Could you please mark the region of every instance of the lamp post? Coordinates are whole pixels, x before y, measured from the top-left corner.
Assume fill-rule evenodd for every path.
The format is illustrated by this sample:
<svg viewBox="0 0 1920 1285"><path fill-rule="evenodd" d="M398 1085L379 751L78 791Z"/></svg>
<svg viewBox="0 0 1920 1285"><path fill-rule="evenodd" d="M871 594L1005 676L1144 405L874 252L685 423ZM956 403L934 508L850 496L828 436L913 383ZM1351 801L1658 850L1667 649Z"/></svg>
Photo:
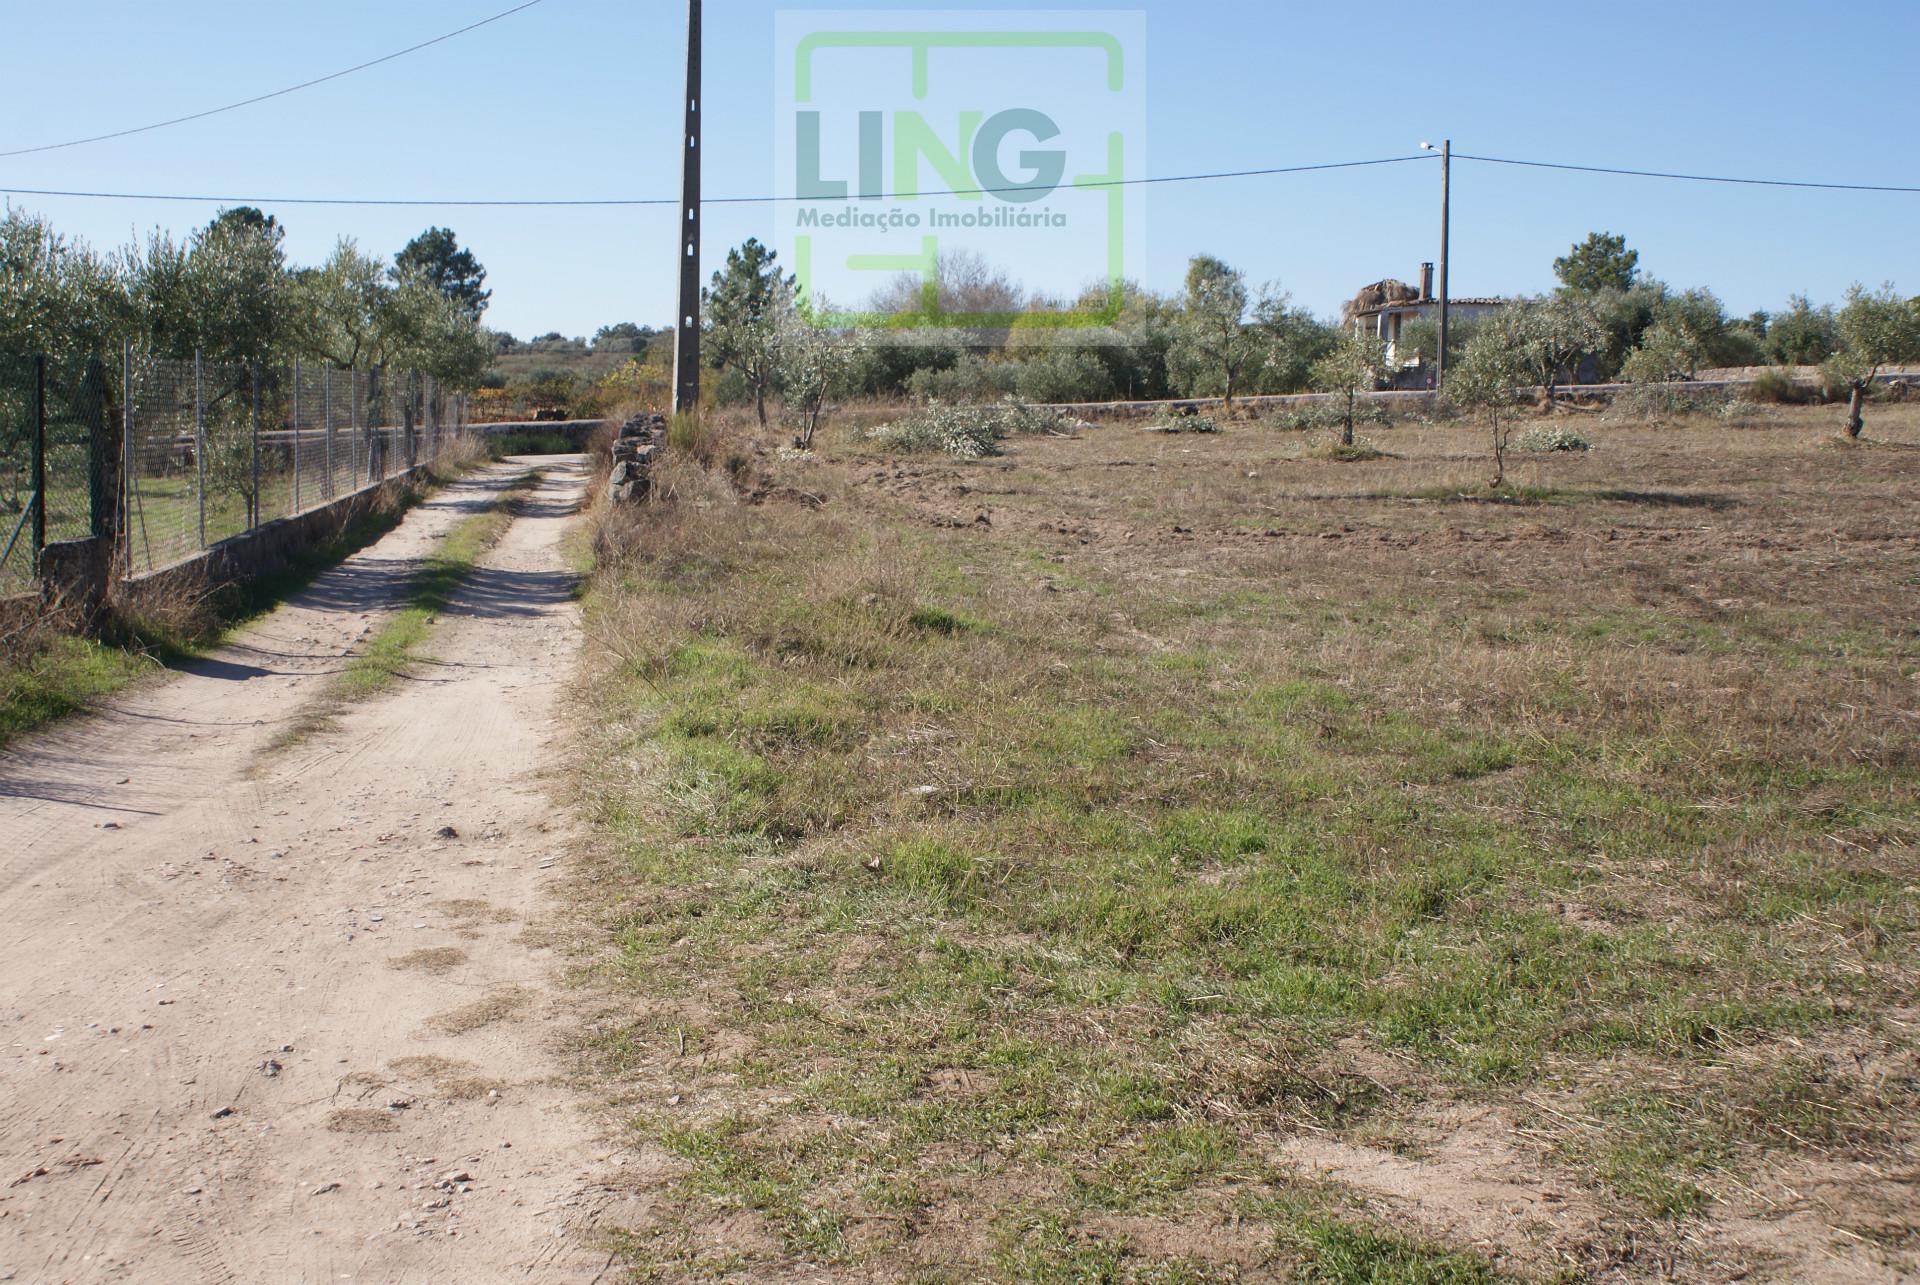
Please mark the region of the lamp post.
<svg viewBox="0 0 1920 1285"><path fill-rule="evenodd" d="M1435 380L1435 390L1443 389L1445 379L1450 306L1449 302L1450 172L1450 138L1440 144L1442 187L1439 268L1439 312ZM1421 149L1430 152L1435 150L1431 143L1422 142Z"/></svg>

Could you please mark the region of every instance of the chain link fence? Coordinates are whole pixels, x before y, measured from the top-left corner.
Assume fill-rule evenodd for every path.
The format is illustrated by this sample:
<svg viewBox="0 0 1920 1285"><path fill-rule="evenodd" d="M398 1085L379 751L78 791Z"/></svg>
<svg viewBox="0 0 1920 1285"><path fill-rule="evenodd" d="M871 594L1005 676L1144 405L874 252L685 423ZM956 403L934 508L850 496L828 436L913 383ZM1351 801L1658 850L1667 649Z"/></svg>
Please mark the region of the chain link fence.
<svg viewBox="0 0 1920 1285"><path fill-rule="evenodd" d="M85 537L107 522L112 497L103 437L111 417L114 392L108 367L98 359L0 355L0 597L32 588L41 551L48 542Z"/></svg>
<svg viewBox="0 0 1920 1285"><path fill-rule="evenodd" d="M120 531L117 562L124 574L139 575L176 565L214 544L271 521L306 511L436 460L453 447L466 428L467 399L414 372L339 370L319 364L236 365L152 357L128 352L116 359L0 355L0 598L33 589L41 553L48 543Z"/></svg>
<svg viewBox="0 0 1920 1285"><path fill-rule="evenodd" d="M128 362L126 423L126 571L134 576L178 563L212 544L276 519L305 511L438 459L466 427L465 396L445 392L429 377L410 372L345 370L304 363L267 367L144 359Z"/></svg>

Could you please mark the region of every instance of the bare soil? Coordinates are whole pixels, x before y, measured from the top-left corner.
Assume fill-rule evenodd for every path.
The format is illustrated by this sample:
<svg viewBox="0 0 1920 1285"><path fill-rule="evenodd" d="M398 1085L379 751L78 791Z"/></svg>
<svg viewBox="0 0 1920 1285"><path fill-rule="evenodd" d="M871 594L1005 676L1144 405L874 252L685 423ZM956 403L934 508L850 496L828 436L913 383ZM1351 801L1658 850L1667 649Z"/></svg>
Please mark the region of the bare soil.
<svg viewBox="0 0 1920 1285"><path fill-rule="evenodd" d="M433 542L532 466L510 461L444 489L383 540L337 567L228 647L0 757L0 972L8 999L0 1064L0 1281L596 1281L609 1263L592 1230L614 1198L594 1120L575 1106L547 1033L565 1027L547 950L525 928L568 863L571 838L540 778L577 632L572 580L557 546L584 487L580 461L559 458L437 624L420 672L314 735L273 750L276 739L396 603Z"/></svg>

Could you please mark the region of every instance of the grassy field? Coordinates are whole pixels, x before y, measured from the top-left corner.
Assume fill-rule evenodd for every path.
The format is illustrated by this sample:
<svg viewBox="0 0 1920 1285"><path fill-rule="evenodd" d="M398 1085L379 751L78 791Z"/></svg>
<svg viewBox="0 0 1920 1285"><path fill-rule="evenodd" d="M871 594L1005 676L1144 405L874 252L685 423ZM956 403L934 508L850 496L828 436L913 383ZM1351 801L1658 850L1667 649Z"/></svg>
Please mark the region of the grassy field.
<svg viewBox="0 0 1920 1285"><path fill-rule="evenodd" d="M1883 408L1859 445L1835 442L1830 408L1647 424L1565 415L1598 449L1514 457L1511 492L1491 495L1482 435L1455 424L1366 429L1386 458L1340 463L1319 437L1237 422L1216 436L1156 434L1126 423L1016 441L997 459L879 456L843 441L736 490L682 465L672 504L605 521L593 596L588 799L606 843L588 884L583 984L602 1007L587 1063L621 1108L650 1213L619 1240L636 1279L1437 1282L1508 1280L1894 1281L1920 1269L1915 945L1920 944L1920 412Z"/></svg>

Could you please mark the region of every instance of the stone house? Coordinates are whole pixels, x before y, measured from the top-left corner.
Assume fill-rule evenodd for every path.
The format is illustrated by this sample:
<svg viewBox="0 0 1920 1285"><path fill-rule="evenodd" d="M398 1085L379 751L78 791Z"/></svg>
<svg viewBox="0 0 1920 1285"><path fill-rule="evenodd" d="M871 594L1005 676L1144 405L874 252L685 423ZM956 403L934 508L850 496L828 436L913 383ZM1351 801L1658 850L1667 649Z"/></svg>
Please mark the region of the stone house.
<svg viewBox="0 0 1920 1285"><path fill-rule="evenodd" d="M1421 264L1418 288L1391 277L1364 287L1342 307L1342 322L1359 334L1371 334L1382 340L1396 374L1391 383L1396 387L1426 387L1430 383L1428 370L1418 357L1400 353L1400 341L1404 324L1415 318L1438 319L1439 301L1433 290L1433 264ZM1510 302L1500 297L1454 297L1449 300L1450 322L1455 324L1488 315Z"/></svg>

